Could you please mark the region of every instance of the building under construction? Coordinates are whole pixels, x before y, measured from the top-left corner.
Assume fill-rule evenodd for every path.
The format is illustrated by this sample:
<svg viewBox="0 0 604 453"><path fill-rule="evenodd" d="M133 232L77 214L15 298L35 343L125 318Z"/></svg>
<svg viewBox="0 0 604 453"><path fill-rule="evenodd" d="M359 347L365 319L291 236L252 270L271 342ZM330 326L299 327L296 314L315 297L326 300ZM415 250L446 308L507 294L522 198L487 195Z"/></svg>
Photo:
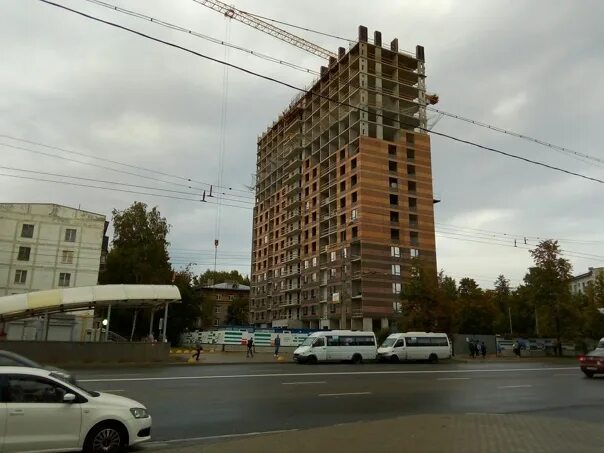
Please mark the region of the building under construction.
<svg viewBox="0 0 604 453"><path fill-rule="evenodd" d="M426 105L435 102L435 97L426 94L424 48L417 45L415 54L399 51L397 39L383 47L380 31L369 42L367 28L361 26L355 43L347 50L341 47L306 94L298 96L272 126L259 137L257 152L256 203L253 224L252 286L250 305L250 322L257 326L322 328L345 328L375 330L386 327L399 315L401 290L410 277L417 257L429 269L436 269L430 138L427 134Z"/></svg>

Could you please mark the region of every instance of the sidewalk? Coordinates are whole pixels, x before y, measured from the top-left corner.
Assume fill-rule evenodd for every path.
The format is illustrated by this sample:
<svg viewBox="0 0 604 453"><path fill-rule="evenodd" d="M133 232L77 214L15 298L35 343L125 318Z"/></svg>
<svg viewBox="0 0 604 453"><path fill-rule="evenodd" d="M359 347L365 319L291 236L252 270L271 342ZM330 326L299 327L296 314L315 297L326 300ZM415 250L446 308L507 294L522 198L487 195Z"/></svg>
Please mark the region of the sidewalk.
<svg viewBox="0 0 604 453"><path fill-rule="evenodd" d="M599 424L563 419L510 414L457 414L453 415L422 415L402 417L382 421L347 424L297 431L289 431L276 434L258 435L211 444L157 450L153 452L178 453L262 453L276 451L283 453L327 452L332 453L403 452L426 453L446 452L475 453L492 452L595 453L604 451L604 431Z"/></svg>
<svg viewBox="0 0 604 453"><path fill-rule="evenodd" d="M451 360L460 363L485 363L483 362L492 363L518 363L529 362L569 364L577 364L578 361L576 357L535 356L529 355L518 357L514 355L497 356L493 354L489 356L488 354L484 360L482 357L472 358L467 354L455 355Z"/></svg>
<svg viewBox="0 0 604 453"><path fill-rule="evenodd" d="M194 350L189 353L175 353L170 355L171 362L173 362L190 365L215 364L257 364L280 363L280 364L293 363L292 352L280 352L278 357L275 357L273 352L259 352L255 353L253 358L246 358L246 351L230 351L222 352L219 348L213 351L204 349L201 353L199 361L195 361L192 357Z"/></svg>

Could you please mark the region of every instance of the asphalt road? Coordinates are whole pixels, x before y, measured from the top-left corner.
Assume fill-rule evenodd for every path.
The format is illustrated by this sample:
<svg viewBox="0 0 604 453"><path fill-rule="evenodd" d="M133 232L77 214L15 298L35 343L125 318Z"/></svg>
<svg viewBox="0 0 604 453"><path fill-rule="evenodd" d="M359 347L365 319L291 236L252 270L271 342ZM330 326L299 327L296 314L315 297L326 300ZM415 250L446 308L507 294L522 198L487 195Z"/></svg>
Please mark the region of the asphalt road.
<svg viewBox="0 0 604 453"><path fill-rule="evenodd" d="M383 419L412 414L505 413L541 415L599 422L604 418L604 378L586 379L573 364L545 364L521 361L514 363L477 363L408 364L318 365L216 365L85 371L77 372L83 387L130 397L144 403L150 410L153 417L153 447L186 444L190 442L213 441L243 434L336 425L340 423Z"/></svg>

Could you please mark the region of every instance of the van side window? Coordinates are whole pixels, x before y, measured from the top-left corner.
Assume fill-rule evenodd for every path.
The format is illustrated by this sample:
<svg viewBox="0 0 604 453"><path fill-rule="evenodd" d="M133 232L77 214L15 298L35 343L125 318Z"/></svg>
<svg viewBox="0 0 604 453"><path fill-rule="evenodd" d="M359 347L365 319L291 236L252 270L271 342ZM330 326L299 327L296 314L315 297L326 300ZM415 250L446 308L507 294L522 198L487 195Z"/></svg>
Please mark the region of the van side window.
<svg viewBox="0 0 604 453"><path fill-rule="evenodd" d="M403 347L405 346L405 342L404 339L400 339L395 343L394 347L396 348L399 347Z"/></svg>
<svg viewBox="0 0 604 453"><path fill-rule="evenodd" d="M316 339L313 345L315 347L321 347L325 345L325 342L323 337L320 337Z"/></svg>
<svg viewBox="0 0 604 453"><path fill-rule="evenodd" d="M405 337L406 343L408 347L413 347L418 346L418 341L417 337Z"/></svg>
<svg viewBox="0 0 604 453"><path fill-rule="evenodd" d="M431 338L431 344L434 346L449 346L448 341L446 337L439 337L437 338Z"/></svg>

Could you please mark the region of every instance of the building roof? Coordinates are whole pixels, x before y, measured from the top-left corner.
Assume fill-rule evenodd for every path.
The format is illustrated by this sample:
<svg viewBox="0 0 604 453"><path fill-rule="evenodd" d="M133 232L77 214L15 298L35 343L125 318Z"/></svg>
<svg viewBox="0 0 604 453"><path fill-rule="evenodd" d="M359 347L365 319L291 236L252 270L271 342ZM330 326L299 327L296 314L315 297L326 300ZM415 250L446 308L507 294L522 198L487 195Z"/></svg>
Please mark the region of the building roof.
<svg viewBox="0 0 604 453"><path fill-rule="evenodd" d="M117 305L132 308L157 306L172 302L179 302L181 298L179 289L172 285L99 285L95 286L64 288L32 292L0 297L0 321L26 318L47 313L65 312L91 309L97 306Z"/></svg>
<svg viewBox="0 0 604 453"><path fill-rule="evenodd" d="M604 272L604 267L600 267L594 268L595 267L590 267L588 272L583 274L578 275L571 278L571 281L574 281L582 279L589 277L598 273Z"/></svg>
<svg viewBox="0 0 604 453"><path fill-rule="evenodd" d="M28 205L40 205L55 206L82 212L89 214L106 218L106 215L97 213L83 209L55 203L47 202L49 203L39 202L34 202L30 203L26 202L2 202L1 205L21 205L19 206Z"/></svg>
<svg viewBox="0 0 604 453"><path fill-rule="evenodd" d="M221 283L209 286L204 286L203 289L220 289L224 290L245 291L249 291L250 287L246 285L240 284L236 282L223 282L225 283Z"/></svg>

